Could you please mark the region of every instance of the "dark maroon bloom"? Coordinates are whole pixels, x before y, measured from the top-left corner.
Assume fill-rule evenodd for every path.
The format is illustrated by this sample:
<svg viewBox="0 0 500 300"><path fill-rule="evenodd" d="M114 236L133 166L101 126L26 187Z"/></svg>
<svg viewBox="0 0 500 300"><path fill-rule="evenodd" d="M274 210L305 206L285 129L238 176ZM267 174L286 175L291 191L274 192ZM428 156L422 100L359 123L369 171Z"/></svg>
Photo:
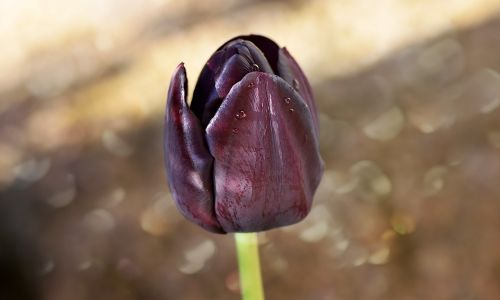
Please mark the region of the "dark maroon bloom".
<svg viewBox="0 0 500 300"><path fill-rule="evenodd" d="M165 122L165 159L170 189L179 210L186 218L210 231L219 233L260 231L295 223L303 219L310 210L314 193L322 176L323 166L319 153L318 136L318 118L310 86L301 69L285 48L280 48L271 40L263 36L252 35L237 37L227 42L214 53L201 72L190 107L187 103L187 80L184 65L180 64L175 71L169 88Z"/></svg>

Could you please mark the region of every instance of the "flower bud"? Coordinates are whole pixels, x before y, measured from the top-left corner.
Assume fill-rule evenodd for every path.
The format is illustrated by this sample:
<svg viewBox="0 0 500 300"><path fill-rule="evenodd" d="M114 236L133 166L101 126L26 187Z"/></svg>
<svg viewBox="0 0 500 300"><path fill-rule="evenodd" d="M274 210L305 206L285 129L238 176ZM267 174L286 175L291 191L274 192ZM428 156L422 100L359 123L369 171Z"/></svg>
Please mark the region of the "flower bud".
<svg viewBox="0 0 500 300"><path fill-rule="evenodd" d="M314 193L322 176L323 164L319 153L318 134L318 119L311 88L301 69L285 48L280 48L271 40L262 36L252 35L237 37L227 42L216 51L204 66L196 85L191 106L187 104L187 80L184 65L180 64L175 71L169 88L165 120L164 143L165 161L169 186L178 209L186 218L210 231L219 233L261 231L296 223L304 218L310 210Z"/></svg>

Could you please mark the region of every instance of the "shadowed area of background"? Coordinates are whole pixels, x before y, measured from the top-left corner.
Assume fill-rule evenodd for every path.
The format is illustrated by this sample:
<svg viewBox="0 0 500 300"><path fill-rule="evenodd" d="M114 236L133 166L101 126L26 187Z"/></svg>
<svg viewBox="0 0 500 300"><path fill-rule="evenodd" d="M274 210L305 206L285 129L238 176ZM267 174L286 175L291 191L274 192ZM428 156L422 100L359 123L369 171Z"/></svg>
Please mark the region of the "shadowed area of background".
<svg viewBox="0 0 500 300"><path fill-rule="evenodd" d="M182 60L186 65L191 88L209 54L234 35L253 33L265 34L290 50L310 79L317 99L321 131L321 150L326 167L310 216L300 224L263 233L259 237L267 299L462 299L500 299L500 148L500 0L411 1L326 1L170 1L166 0L74 1L49 0L43 7L35 1L5 1L0 4L0 134L0 299L152 299L239 299L237 267L232 235L212 235L185 221L178 213L168 191L163 168L162 127L166 93L172 70Z"/></svg>

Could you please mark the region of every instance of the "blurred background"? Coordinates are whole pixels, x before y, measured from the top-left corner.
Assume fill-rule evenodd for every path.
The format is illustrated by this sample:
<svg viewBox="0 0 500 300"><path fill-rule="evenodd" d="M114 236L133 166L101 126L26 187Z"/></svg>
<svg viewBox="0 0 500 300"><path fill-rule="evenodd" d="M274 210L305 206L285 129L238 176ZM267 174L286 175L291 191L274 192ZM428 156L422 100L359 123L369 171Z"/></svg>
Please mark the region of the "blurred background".
<svg viewBox="0 0 500 300"><path fill-rule="evenodd" d="M0 241L0 300L161 299L239 299L237 267L232 235L212 235L184 220L176 210L167 187L163 168L162 126L166 92L173 69L182 60L186 65L191 88L208 56L225 41L236 35L251 33L265 34L289 49L308 75L316 96L321 125L321 151L327 167L310 216L300 224L259 234L266 299L403 299L454 299L459 300L500 299L500 8L500 0L345 0L277 1L61 0L0 0Z"/></svg>

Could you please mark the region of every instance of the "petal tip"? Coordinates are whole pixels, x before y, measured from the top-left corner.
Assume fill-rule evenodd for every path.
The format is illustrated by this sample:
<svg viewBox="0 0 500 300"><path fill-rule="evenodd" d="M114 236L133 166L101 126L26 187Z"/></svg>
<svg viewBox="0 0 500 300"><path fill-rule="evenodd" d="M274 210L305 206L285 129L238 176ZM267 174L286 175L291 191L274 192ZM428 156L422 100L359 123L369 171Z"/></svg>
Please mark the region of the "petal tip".
<svg viewBox="0 0 500 300"><path fill-rule="evenodd" d="M186 72L185 66L184 62L180 62L182 63L179 63L175 69L174 73L176 77L177 76L180 74L185 76Z"/></svg>

